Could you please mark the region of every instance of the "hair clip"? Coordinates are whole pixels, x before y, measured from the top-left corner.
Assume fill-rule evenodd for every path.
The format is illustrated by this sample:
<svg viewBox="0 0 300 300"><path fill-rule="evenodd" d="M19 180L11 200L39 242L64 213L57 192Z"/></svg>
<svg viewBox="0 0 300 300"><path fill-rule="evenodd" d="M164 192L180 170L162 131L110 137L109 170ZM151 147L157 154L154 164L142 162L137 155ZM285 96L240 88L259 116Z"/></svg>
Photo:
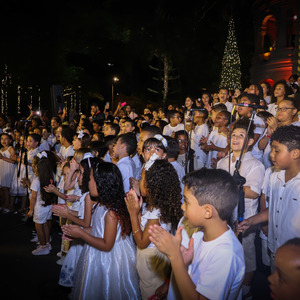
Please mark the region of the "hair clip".
<svg viewBox="0 0 300 300"><path fill-rule="evenodd" d="M44 151L41 152L36 155L40 158L40 159L44 157L45 158L47 158L47 153Z"/></svg>
<svg viewBox="0 0 300 300"><path fill-rule="evenodd" d="M78 131L78 133L77 138L82 139L84 135L84 132L82 130Z"/></svg>
<svg viewBox="0 0 300 300"><path fill-rule="evenodd" d="M160 134L156 134L154 137L155 139L156 137L156 139L161 141L165 148L167 148L168 144L166 139L161 135Z"/></svg>
<svg viewBox="0 0 300 300"><path fill-rule="evenodd" d="M153 164L159 157L156 153L153 153L150 158L145 164L144 168L147 172L149 169Z"/></svg>

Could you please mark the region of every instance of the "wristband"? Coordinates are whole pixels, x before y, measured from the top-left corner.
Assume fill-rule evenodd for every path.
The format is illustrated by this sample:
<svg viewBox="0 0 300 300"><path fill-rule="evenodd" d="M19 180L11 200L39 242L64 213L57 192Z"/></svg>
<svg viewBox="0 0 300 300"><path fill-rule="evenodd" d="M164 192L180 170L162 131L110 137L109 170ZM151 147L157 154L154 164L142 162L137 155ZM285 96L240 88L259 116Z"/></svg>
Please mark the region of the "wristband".
<svg viewBox="0 0 300 300"><path fill-rule="evenodd" d="M208 117L211 117L211 115L208 115Z"/></svg>
<svg viewBox="0 0 300 300"><path fill-rule="evenodd" d="M68 197L65 193L65 195L64 195L67 201Z"/></svg>
<svg viewBox="0 0 300 300"><path fill-rule="evenodd" d="M271 136L266 134L265 136L268 138L271 138Z"/></svg>

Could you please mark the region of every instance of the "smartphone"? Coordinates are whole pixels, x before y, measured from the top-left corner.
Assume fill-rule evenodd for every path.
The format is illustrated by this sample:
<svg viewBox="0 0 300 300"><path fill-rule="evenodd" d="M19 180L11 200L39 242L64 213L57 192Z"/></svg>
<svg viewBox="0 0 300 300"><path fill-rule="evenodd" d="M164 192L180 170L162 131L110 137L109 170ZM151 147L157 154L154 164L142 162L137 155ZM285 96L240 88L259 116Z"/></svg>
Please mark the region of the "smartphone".
<svg viewBox="0 0 300 300"><path fill-rule="evenodd" d="M122 103L121 104L122 107L126 105L128 103L124 102Z"/></svg>

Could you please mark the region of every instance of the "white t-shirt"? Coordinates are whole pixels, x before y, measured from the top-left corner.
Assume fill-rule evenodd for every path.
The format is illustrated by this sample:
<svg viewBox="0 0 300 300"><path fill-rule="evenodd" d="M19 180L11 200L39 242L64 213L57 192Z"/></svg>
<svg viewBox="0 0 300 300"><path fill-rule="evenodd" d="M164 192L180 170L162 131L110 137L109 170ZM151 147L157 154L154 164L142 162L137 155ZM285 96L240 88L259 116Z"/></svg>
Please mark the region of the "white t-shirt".
<svg viewBox="0 0 300 300"><path fill-rule="evenodd" d="M135 164L132 159L131 157L127 156L119 160L116 165L117 165L122 175L123 182L125 194L126 193L130 190L130 177L134 177L136 171L135 168Z"/></svg>
<svg viewBox="0 0 300 300"><path fill-rule="evenodd" d="M161 227L167 231L170 232L171 228L171 224L167 224L160 221L160 209L156 209L155 207L152 211L147 210L145 202L142 207L142 212L140 225L142 230L144 231L144 227L145 228L148 221L148 220L157 219L159 220L160 224ZM147 248L156 247L151 241Z"/></svg>
<svg viewBox="0 0 300 300"><path fill-rule="evenodd" d="M268 238L268 246L272 253L275 254L278 248L288 240L296 237L300 237L300 172L294 177L287 182L285 182L285 170L278 172L274 172L270 175L269 186L269 215Z"/></svg>
<svg viewBox="0 0 300 300"><path fill-rule="evenodd" d="M207 124L205 123L201 125L197 125L191 134L191 147L195 152L196 157L198 162L198 165L205 165L207 160L207 153L203 151L199 145L200 141L200 140L202 137L206 137L209 133L209 129Z"/></svg>
<svg viewBox="0 0 300 300"><path fill-rule="evenodd" d="M227 109L231 114L233 107L233 106L232 102L226 101L228 102L224 103L226 105Z"/></svg>
<svg viewBox="0 0 300 300"><path fill-rule="evenodd" d="M182 204L183 202L183 198L184 184L182 183L182 179L185 175L185 170L183 166L181 165L176 161L172 162L171 163L175 169L178 175L178 177L179 179L182 192Z"/></svg>
<svg viewBox="0 0 300 300"><path fill-rule="evenodd" d="M245 182L244 186L249 186L251 190L259 195L261 194L262 186L265 174L265 169L263 164L258 160L252 156L250 152L246 152L243 156L239 172L241 176L245 178L246 182ZM249 218L257 213L258 203L258 198L254 199L246 198L245 196L245 208L244 219ZM217 162L217 168L229 171L229 156L227 155L226 157ZM236 161L232 163L232 156L231 154L230 173L232 176L235 170ZM234 223L237 219L237 206L233 213L232 220Z"/></svg>
<svg viewBox="0 0 300 300"><path fill-rule="evenodd" d="M226 148L227 144L228 144L228 140L226 135L218 132L218 129L211 131L211 134L210 132L209 137L207 143L209 145L211 141L218 147L225 148ZM208 168L212 168L211 162L212 158L217 158L217 155L218 151L212 150L214 151L209 151L207 156L206 167Z"/></svg>
<svg viewBox="0 0 300 300"><path fill-rule="evenodd" d="M251 154L256 158L261 161L262 161L263 157L263 150L260 150L258 147L259 140L263 137L263 134L265 130L265 124L263 120L259 117L256 115L255 114L253 121L254 126L255 124L254 134L259 134L260 136L259 138L253 147L251 151Z"/></svg>
<svg viewBox="0 0 300 300"><path fill-rule="evenodd" d="M191 264L188 268L188 272L192 280L196 287L197 292L209 299L217 299L221 300L226 299L230 300L237 299L242 299L241 287L244 277L245 271L244 252L242 246L236 237L233 231L230 229L216 239L208 242L203 241L203 232L200 231L193 234L194 242L194 256ZM172 274L171 279L171 283L167 299L170 300L181 299L175 286ZM185 239L188 239L187 235L185 233Z"/></svg>
<svg viewBox="0 0 300 300"><path fill-rule="evenodd" d="M73 149L73 147L71 144L70 146L66 148L66 147L62 145L59 151L59 154L63 157L61 158L65 159L70 156L73 156L75 152Z"/></svg>
<svg viewBox="0 0 300 300"><path fill-rule="evenodd" d="M142 165L142 163L138 154L136 153L132 158L133 162L134 161L136 169L134 177L136 179L141 179Z"/></svg>
<svg viewBox="0 0 300 300"><path fill-rule="evenodd" d="M180 123L181 124L176 125L178 126L172 127L171 124L166 125L163 130L163 135L170 136L171 136L173 132L176 132L180 130L184 130L184 124Z"/></svg>

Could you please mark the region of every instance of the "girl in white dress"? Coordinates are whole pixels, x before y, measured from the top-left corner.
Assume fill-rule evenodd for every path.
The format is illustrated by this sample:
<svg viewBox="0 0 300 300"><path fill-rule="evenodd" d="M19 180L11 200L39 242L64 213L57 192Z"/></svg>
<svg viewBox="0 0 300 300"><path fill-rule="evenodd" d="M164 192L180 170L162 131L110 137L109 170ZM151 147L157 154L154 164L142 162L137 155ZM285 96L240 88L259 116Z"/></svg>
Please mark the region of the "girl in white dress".
<svg viewBox="0 0 300 300"><path fill-rule="evenodd" d="M1 134L1 143L2 147L0 150L0 196L3 202L1 206L3 208L3 212L7 213L14 209L14 200L10 201L10 184L11 184L15 168L16 157L14 149L10 144L10 136L6 133Z"/></svg>
<svg viewBox="0 0 300 300"><path fill-rule="evenodd" d="M23 156L18 158L19 163L15 169L12 181L11 180L10 193L13 202L18 195L21 199L21 205L20 212L26 210L27 200L27 192L28 194L27 187L21 181L26 178L30 181L33 174L32 165L32 161L34 157L40 152L39 146L41 138L38 134L33 133L29 134L24 144L24 150L19 153Z"/></svg>
<svg viewBox="0 0 300 300"><path fill-rule="evenodd" d="M111 299L118 300L140 299L139 282L136 267L136 248L131 235L131 230L129 217L124 200L124 192L122 176L117 166L111 163L104 162L100 159L94 158L97 162L92 167L90 175L89 190L91 197L97 201L93 214L91 228L84 230L80 226L71 224L63 226L63 231L66 236L73 238L80 238L86 242L79 258L75 274L75 279L72 294L72 299Z"/></svg>
<svg viewBox="0 0 300 300"><path fill-rule="evenodd" d="M147 162L142 172L140 184L140 193L145 199L144 205L142 198L138 199L136 192L132 189L128 192L125 199L129 213L134 237L137 245L137 269L140 279L140 287L143 300L148 300L151 296L154 300L156 296L161 299L165 298L168 287L170 272L170 263L166 256L161 254L150 240L148 230L150 225L156 224L168 231L176 230L179 221L182 216L181 205L181 188L177 173L172 164L163 159L155 159L159 157L155 152Z"/></svg>

